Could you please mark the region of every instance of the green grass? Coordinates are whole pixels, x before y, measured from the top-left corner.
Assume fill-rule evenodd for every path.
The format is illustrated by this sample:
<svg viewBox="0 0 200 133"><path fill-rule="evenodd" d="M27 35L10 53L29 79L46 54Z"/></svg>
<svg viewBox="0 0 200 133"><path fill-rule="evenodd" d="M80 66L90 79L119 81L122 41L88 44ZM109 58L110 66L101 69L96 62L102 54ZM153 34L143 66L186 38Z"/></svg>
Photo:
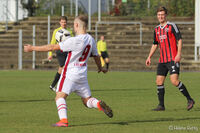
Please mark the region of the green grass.
<svg viewBox="0 0 200 133"><path fill-rule="evenodd" d="M62 132L71 133L162 133L166 133L170 132L174 133L191 132L197 132L196 130L200 131L200 108L199 104L200 90L199 86L200 76L200 72L182 72L180 76L181 81L186 85L191 95L196 101L195 107L190 111L186 111L186 100L178 90L177 88L171 85L168 77L165 84L166 92L165 99L166 107L166 111L162 112L154 112L150 110L158 104L157 98L155 80L156 72L112 72L105 74L98 74L95 72L89 72L88 77L93 96L104 101L112 107L115 116L111 119L101 112L95 109L89 109L83 106L79 96L72 94L67 98L68 109L68 116L70 127L68 128L55 128L50 126L58 121L58 117L56 107L54 100L55 94L49 90L48 86L50 85L55 73L54 71L0 71L0 133L58 133ZM174 129L172 130L168 130L171 125Z"/></svg>

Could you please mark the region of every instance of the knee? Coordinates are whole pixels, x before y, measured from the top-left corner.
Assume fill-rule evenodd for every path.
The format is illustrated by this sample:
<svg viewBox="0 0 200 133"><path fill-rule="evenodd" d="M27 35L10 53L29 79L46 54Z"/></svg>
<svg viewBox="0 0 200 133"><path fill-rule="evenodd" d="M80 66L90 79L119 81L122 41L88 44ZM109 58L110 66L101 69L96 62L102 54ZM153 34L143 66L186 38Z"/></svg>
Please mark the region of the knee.
<svg viewBox="0 0 200 133"><path fill-rule="evenodd" d="M106 58L105 61L107 63L109 63L109 58Z"/></svg>
<svg viewBox="0 0 200 133"><path fill-rule="evenodd" d="M58 96L56 94L55 101L56 101L61 98L64 98L60 96Z"/></svg>
<svg viewBox="0 0 200 133"><path fill-rule="evenodd" d="M156 85L163 85L163 81L159 79L156 79Z"/></svg>
<svg viewBox="0 0 200 133"><path fill-rule="evenodd" d="M63 98L66 99L67 98L67 94L66 94L62 92L57 92L56 95L55 100L56 102L59 98Z"/></svg>
<svg viewBox="0 0 200 133"><path fill-rule="evenodd" d="M174 86L178 86L179 82L179 80L171 80L171 82Z"/></svg>

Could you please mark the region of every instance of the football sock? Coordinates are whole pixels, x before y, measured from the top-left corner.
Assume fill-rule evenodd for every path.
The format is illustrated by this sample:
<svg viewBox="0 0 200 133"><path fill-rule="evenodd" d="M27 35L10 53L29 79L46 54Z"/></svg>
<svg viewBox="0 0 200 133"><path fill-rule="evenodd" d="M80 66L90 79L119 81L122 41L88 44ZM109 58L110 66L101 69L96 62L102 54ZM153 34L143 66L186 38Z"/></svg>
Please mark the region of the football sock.
<svg viewBox="0 0 200 133"><path fill-rule="evenodd" d="M108 71L109 67L109 63L106 63L106 68Z"/></svg>
<svg viewBox="0 0 200 133"><path fill-rule="evenodd" d="M60 74L57 72L54 78L54 80L51 85L53 87L55 87L60 77Z"/></svg>
<svg viewBox="0 0 200 133"><path fill-rule="evenodd" d="M94 97L90 98L87 102L87 107L90 108L98 108L98 102L100 101L95 98Z"/></svg>
<svg viewBox="0 0 200 133"><path fill-rule="evenodd" d="M157 93L159 102L159 106L160 105L164 107L164 98L165 90L164 85L158 85L157 88Z"/></svg>
<svg viewBox="0 0 200 133"><path fill-rule="evenodd" d="M180 81L177 87L178 87L180 91L187 99L188 100L192 100L192 99L189 94L184 84Z"/></svg>
<svg viewBox="0 0 200 133"><path fill-rule="evenodd" d="M64 98L60 98L56 100L56 102L58 113L60 120L65 119L67 119L67 107L66 102Z"/></svg>

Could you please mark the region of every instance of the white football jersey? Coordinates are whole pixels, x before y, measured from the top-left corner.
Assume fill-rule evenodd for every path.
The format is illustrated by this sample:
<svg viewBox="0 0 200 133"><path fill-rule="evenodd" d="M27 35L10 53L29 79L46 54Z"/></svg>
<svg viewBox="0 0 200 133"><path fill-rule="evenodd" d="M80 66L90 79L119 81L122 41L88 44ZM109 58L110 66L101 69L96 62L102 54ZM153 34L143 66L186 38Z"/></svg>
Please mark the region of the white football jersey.
<svg viewBox="0 0 200 133"><path fill-rule="evenodd" d="M75 82L84 83L82 82L87 82L87 63L89 58L91 54L95 56L97 56L98 55L96 45L96 43L92 36L88 34L83 34L72 37L60 43L59 42L60 48L63 52L69 52L67 58L65 62L65 65L62 72L62 76L61 78L63 77L67 79L69 79ZM62 79L61 80L62 83Z"/></svg>

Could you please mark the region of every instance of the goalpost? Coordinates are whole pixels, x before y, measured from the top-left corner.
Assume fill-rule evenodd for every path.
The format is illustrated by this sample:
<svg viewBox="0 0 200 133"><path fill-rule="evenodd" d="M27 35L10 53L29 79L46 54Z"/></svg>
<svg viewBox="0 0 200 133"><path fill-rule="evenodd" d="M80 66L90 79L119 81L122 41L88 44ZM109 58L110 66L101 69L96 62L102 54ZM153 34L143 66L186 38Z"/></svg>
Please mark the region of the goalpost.
<svg viewBox="0 0 200 133"><path fill-rule="evenodd" d="M196 62L198 59L199 61L198 57L200 54L200 24L199 26L200 18L200 7L199 9L200 5L200 0L195 0L195 49L194 54L195 52L195 57L194 57Z"/></svg>

